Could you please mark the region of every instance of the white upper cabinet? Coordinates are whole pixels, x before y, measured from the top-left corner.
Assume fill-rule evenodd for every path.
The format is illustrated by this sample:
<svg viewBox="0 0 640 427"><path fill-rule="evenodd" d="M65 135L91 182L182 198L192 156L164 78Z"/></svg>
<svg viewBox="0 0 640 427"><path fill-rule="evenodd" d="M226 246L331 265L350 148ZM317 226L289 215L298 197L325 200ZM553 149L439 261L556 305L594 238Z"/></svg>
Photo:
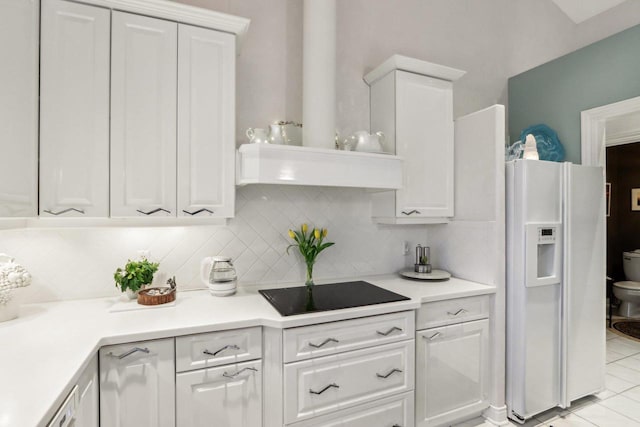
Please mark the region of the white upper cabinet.
<svg viewBox="0 0 640 427"><path fill-rule="evenodd" d="M177 23L115 11L112 18L111 89L111 217L151 216L176 216L176 125L177 59Z"/></svg>
<svg viewBox="0 0 640 427"><path fill-rule="evenodd" d="M371 88L371 132L383 131L386 137L385 149L393 152L404 159L403 189L373 194L373 215L375 221L382 223L427 223L446 222L454 213L454 151L453 92L452 81L462 76L464 72L446 67L396 55L364 77Z"/></svg>
<svg viewBox="0 0 640 427"><path fill-rule="evenodd" d="M107 217L109 213L109 101L110 10L61 0L42 0L40 103L40 216L72 216Z"/></svg>
<svg viewBox="0 0 640 427"><path fill-rule="evenodd" d="M28 217L37 215L38 116L38 81L39 53L38 44L39 22L39 0L1 0L0 5L0 57L2 62L0 69L0 217Z"/></svg>
<svg viewBox="0 0 640 427"><path fill-rule="evenodd" d="M202 28L179 24L178 33L178 87L177 196L178 216L201 216L230 217L234 216L235 183L234 179L235 149L234 135L235 127L235 37L229 34Z"/></svg>

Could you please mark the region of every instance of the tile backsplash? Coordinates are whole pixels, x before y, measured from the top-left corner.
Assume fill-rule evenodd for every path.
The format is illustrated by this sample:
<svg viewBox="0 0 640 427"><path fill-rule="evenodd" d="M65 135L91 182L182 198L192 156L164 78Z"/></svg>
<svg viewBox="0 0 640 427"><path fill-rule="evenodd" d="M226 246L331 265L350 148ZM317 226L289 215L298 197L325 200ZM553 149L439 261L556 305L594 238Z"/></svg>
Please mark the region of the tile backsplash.
<svg viewBox="0 0 640 427"><path fill-rule="evenodd" d="M151 260L160 262L160 268L154 283L164 283L168 277L175 275L180 289L203 287L199 277L200 262L206 256L227 255L232 257L238 273L240 286L269 283L304 282L304 262L294 247L287 256L286 249L290 242L286 231L303 223L329 229L327 240L337 243L319 255L314 272L314 279L335 279L374 274L392 273L413 262L412 251L406 257L402 252L403 241L408 241L411 249L418 243L427 244L427 226L385 226L372 223L370 215L370 197L366 190L291 186L253 185L238 188L236 195L236 216L225 226L66 228L37 228L0 231L0 251L12 255L32 273L34 284L22 291L23 302L37 302L119 295L113 280L113 272L129 258L136 258L139 250L149 250Z"/></svg>

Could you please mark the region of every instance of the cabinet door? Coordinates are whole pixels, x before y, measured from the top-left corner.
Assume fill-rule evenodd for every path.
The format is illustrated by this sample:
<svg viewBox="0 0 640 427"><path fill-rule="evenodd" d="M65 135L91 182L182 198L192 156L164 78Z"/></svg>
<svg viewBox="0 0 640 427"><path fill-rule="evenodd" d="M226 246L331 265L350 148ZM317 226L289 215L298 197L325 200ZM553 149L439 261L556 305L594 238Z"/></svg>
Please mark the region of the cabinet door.
<svg viewBox="0 0 640 427"><path fill-rule="evenodd" d="M175 216L176 200L176 111L177 71L177 23L115 11L112 15L111 98L111 217L149 216Z"/></svg>
<svg viewBox="0 0 640 427"><path fill-rule="evenodd" d="M235 143L234 139L235 125L235 37L230 34L179 24L178 51L178 156L177 182L178 216L200 216L233 217L235 193Z"/></svg>
<svg viewBox="0 0 640 427"><path fill-rule="evenodd" d="M39 26L39 0L2 0L0 4L0 56L2 62L0 69L0 217L28 217L37 215L38 109L38 78L39 56L38 38Z"/></svg>
<svg viewBox="0 0 640 427"><path fill-rule="evenodd" d="M77 393L78 403L75 414L75 426L82 427L99 427L99 391L98 368L98 363L97 356L94 357L81 376L78 382L78 388Z"/></svg>
<svg viewBox="0 0 640 427"><path fill-rule="evenodd" d="M174 338L102 347L99 352L100 364L100 422L101 426L129 427L146 426L169 427L175 426L175 385Z"/></svg>
<svg viewBox="0 0 640 427"><path fill-rule="evenodd" d="M40 111L41 118L40 137L40 216L76 216L107 217L109 212L109 66L110 44L110 10L59 0L43 0L42 9L41 76L40 81L41 98Z"/></svg>
<svg viewBox="0 0 640 427"><path fill-rule="evenodd" d="M417 352L416 357L416 423L417 427L442 425L478 413L488 406L488 350L488 319L418 331L416 337Z"/></svg>
<svg viewBox="0 0 640 427"><path fill-rule="evenodd" d="M396 217L449 217L453 215L454 187L453 183L454 173L452 85L450 82L402 71L396 71L396 154L404 158L404 187L397 191L396 210Z"/></svg>
<svg viewBox="0 0 640 427"><path fill-rule="evenodd" d="M262 425L262 368L260 360L178 374L176 378L176 392L177 424L181 427L203 427L207 426L226 427L257 427Z"/></svg>

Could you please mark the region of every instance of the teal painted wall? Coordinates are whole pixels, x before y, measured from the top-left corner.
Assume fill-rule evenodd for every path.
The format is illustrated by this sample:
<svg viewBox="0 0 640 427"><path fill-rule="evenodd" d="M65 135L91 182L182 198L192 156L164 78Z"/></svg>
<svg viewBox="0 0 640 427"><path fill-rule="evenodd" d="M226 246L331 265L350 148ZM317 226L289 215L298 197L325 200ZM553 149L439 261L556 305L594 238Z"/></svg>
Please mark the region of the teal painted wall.
<svg viewBox="0 0 640 427"><path fill-rule="evenodd" d="M519 140L521 130L533 124L543 123L555 130L566 151L566 160L580 164L580 115L581 111L634 97L640 96L640 25L638 25L509 79L508 85L509 131L510 143Z"/></svg>

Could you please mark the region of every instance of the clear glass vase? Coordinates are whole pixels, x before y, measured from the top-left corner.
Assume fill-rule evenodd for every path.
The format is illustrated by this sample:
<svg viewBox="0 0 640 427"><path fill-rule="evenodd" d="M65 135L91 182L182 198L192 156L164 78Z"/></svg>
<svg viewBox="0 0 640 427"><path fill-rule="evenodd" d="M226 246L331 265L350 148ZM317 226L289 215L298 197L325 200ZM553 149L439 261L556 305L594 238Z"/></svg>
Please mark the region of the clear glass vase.
<svg viewBox="0 0 640 427"><path fill-rule="evenodd" d="M314 262L307 262L306 265L306 280L305 284L308 288L312 288L314 286L313 275L313 270Z"/></svg>

